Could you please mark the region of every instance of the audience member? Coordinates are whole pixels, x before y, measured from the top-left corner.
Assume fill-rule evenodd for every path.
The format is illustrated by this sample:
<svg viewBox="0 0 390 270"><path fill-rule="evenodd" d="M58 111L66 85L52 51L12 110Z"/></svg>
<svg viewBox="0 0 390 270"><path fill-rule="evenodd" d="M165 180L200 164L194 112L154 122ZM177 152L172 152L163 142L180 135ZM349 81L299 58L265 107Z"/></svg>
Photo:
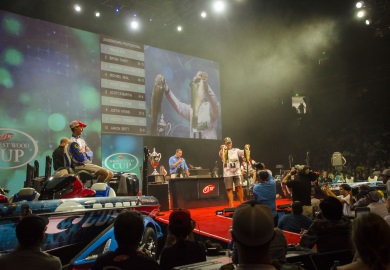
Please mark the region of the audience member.
<svg viewBox="0 0 390 270"><path fill-rule="evenodd" d="M303 206L301 202L297 201L295 201L292 205L292 213L286 214L280 218L278 226L279 229L288 231L296 233L300 233L302 229L307 230L313 222L312 219L306 216L302 215L303 211Z"/></svg>
<svg viewBox="0 0 390 270"><path fill-rule="evenodd" d="M390 225L390 196L388 196L387 201L387 205L386 203L388 213L384 218L386 222Z"/></svg>
<svg viewBox="0 0 390 270"><path fill-rule="evenodd" d="M161 269L166 270L172 269L173 267L190 264L206 261L206 256L205 247L200 243L195 241L188 236L192 236L192 232L195 227L195 222L191 218L190 212L185 209L176 209L170 214L168 227L170 232L174 237L174 243L171 245L166 245L162 251L160 259L160 263Z"/></svg>
<svg viewBox="0 0 390 270"><path fill-rule="evenodd" d="M119 247L114 252L110 251L98 257L91 270L115 269L119 270L123 269L135 269L139 270L160 269L158 263L144 252L138 249L138 247L143 235L144 227L142 215L138 211L129 210L120 213L114 221L114 235Z"/></svg>
<svg viewBox="0 0 390 270"><path fill-rule="evenodd" d="M370 191L365 189L360 191L359 192L356 198L357 201L349 207L351 207L351 210L355 210L358 207L366 207L368 204L366 198L369 192Z"/></svg>
<svg viewBox="0 0 390 270"><path fill-rule="evenodd" d="M314 177L313 173L311 173L309 167L305 166L298 166L298 171L293 167L291 170L282 181L282 185L287 185L288 188L292 188L292 201L300 201L303 205L303 214L307 216L312 216L311 197L311 182L315 180L318 177ZM294 179L291 179L293 175Z"/></svg>
<svg viewBox="0 0 390 270"><path fill-rule="evenodd" d="M42 251L41 247L45 240L45 233L48 220L36 215L28 215L19 222L16 227L16 234L19 244L17 248L12 252L8 254L0 256L0 266L2 270L26 269L35 270L59 270L63 268L59 258Z"/></svg>
<svg viewBox="0 0 390 270"><path fill-rule="evenodd" d="M390 176L390 169L386 169L382 171L381 176L380 174L381 179L386 186L387 196L390 196L390 180L389 182Z"/></svg>
<svg viewBox="0 0 390 270"><path fill-rule="evenodd" d="M250 201L241 204L236 208L233 214L232 237L238 250L238 261L239 263L237 269L276 269L271 265L270 244L275 236L274 223L271 209L267 206L254 201Z"/></svg>
<svg viewBox="0 0 390 270"><path fill-rule="evenodd" d="M275 227L277 226L278 222L278 215L276 209L276 185L275 181L273 177L268 171L264 170L261 170L256 172L256 183L253 190L253 194L256 201L261 202L267 205L271 208L274 219L274 223Z"/></svg>
<svg viewBox="0 0 390 270"><path fill-rule="evenodd" d="M350 205L353 205L354 202L351 199L351 191L352 191L351 187L347 184L341 184L339 187L339 191L340 195L339 197L337 196L327 187L325 189L328 195L336 198L342 203L343 207L343 215L349 217L355 216L351 209Z"/></svg>
<svg viewBox="0 0 390 270"><path fill-rule="evenodd" d="M388 212L386 206L383 202L379 201L381 200L381 197L377 190L373 190L368 193L366 197L367 207L370 208L370 212L377 214L383 218L388 214Z"/></svg>
<svg viewBox="0 0 390 270"><path fill-rule="evenodd" d="M301 247L312 248L316 244L318 253L349 249L350 248L349 237L350 239L351 222L349 218L343 216L343 205L337 198L329 196L320 202L321 218L314 220L308 230L303 233L300 242Z"/></svg>
<svg viewBox="0 0 390 270"><path fill-rule="evenodd" d="M353 221L352 228L351 239L356 252L354 261L352 263L342 266L337 267L338 270L369 270L373 269L378 270L386 270L390 269L390 246L389 242L390 236L390 226L379 216L373 213L368 213L359 216Z"/></svg>

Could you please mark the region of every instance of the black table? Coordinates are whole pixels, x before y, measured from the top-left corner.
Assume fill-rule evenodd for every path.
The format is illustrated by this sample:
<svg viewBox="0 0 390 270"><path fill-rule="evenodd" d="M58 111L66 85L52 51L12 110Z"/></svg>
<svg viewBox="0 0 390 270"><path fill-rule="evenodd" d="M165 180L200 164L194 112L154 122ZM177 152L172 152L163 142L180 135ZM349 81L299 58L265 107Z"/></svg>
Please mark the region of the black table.
<svg viewBox="0 0 390 270"><path fill-rule="evenodd" d="M223 178L175 178L169 180L169 188L171 199L170 205L172 209L177 208L199 208L213 206L223 205L228 204L228 200Z"/></svg>

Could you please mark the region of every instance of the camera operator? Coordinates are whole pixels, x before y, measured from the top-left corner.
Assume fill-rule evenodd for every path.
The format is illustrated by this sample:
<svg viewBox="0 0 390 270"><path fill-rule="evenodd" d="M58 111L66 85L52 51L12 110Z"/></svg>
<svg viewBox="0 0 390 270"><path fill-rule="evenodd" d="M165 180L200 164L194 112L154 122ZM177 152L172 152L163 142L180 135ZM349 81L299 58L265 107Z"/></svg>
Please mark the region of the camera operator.
<svg viewBox="0 0 390 270"><path fill-rule="evenodd" d="M290 172L284 177L282 181L282 185L287 185L288 188L292 189L292 201L300 201L303 205L303 215L311 217L313 216L312 212L311 199L311 182L317 179L317 175L313 172L311 172L309 167L307 166L296 165L295 167L291 168Z"/></svg>

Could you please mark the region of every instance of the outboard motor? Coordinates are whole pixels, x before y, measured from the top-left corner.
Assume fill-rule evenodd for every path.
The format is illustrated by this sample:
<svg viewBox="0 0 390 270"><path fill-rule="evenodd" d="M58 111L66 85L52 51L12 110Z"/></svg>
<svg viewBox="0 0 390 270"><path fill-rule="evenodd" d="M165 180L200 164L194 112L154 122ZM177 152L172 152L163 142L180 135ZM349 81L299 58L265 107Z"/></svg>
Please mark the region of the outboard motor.
<svg viewBox="0 0 390 270"><path fill-rule="evenodd" d="M135 196L138 194L139 190L139 181L137 175L133 173L121 173L119 177L119 181L118 185L117 192L116 192L118 196Z"/></svg>
<svg viewBox="0 0 390 270"><path fill-rule="evenodd" d="M41 195L40 200L60 199L71 198L90 197L94 197L97 193L93 190L84 188L82 183L79 178L75 175L71 174L67 174L63 175L54 177L50 177L43 185L41 191Z"/></svg>

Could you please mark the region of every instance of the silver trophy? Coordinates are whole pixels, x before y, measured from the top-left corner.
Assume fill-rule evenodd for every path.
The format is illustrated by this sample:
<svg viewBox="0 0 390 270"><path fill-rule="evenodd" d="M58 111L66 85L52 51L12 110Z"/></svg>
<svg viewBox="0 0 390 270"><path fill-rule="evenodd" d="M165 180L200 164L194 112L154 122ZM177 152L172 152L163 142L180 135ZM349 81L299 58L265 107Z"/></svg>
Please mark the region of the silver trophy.
<svg viewBox="0 0 390 270"><path fill-rule="evenodd" d="M154 170L151 175L159 175L158 171L156 169L158 165L161 158L161 153L157 153L155 150L155 148L153 148L153 152L149 155L149 160L151 164L151 165L154 169Z"/></svg>
<svg viewBox="0 0 390 270"><path fill-rule="evenodd" d="M164 116L165 115L161 114L160 119L158 123L157 130L157 135L160 136L168 136L171 129L171 124L164 121Z"/></svg>

